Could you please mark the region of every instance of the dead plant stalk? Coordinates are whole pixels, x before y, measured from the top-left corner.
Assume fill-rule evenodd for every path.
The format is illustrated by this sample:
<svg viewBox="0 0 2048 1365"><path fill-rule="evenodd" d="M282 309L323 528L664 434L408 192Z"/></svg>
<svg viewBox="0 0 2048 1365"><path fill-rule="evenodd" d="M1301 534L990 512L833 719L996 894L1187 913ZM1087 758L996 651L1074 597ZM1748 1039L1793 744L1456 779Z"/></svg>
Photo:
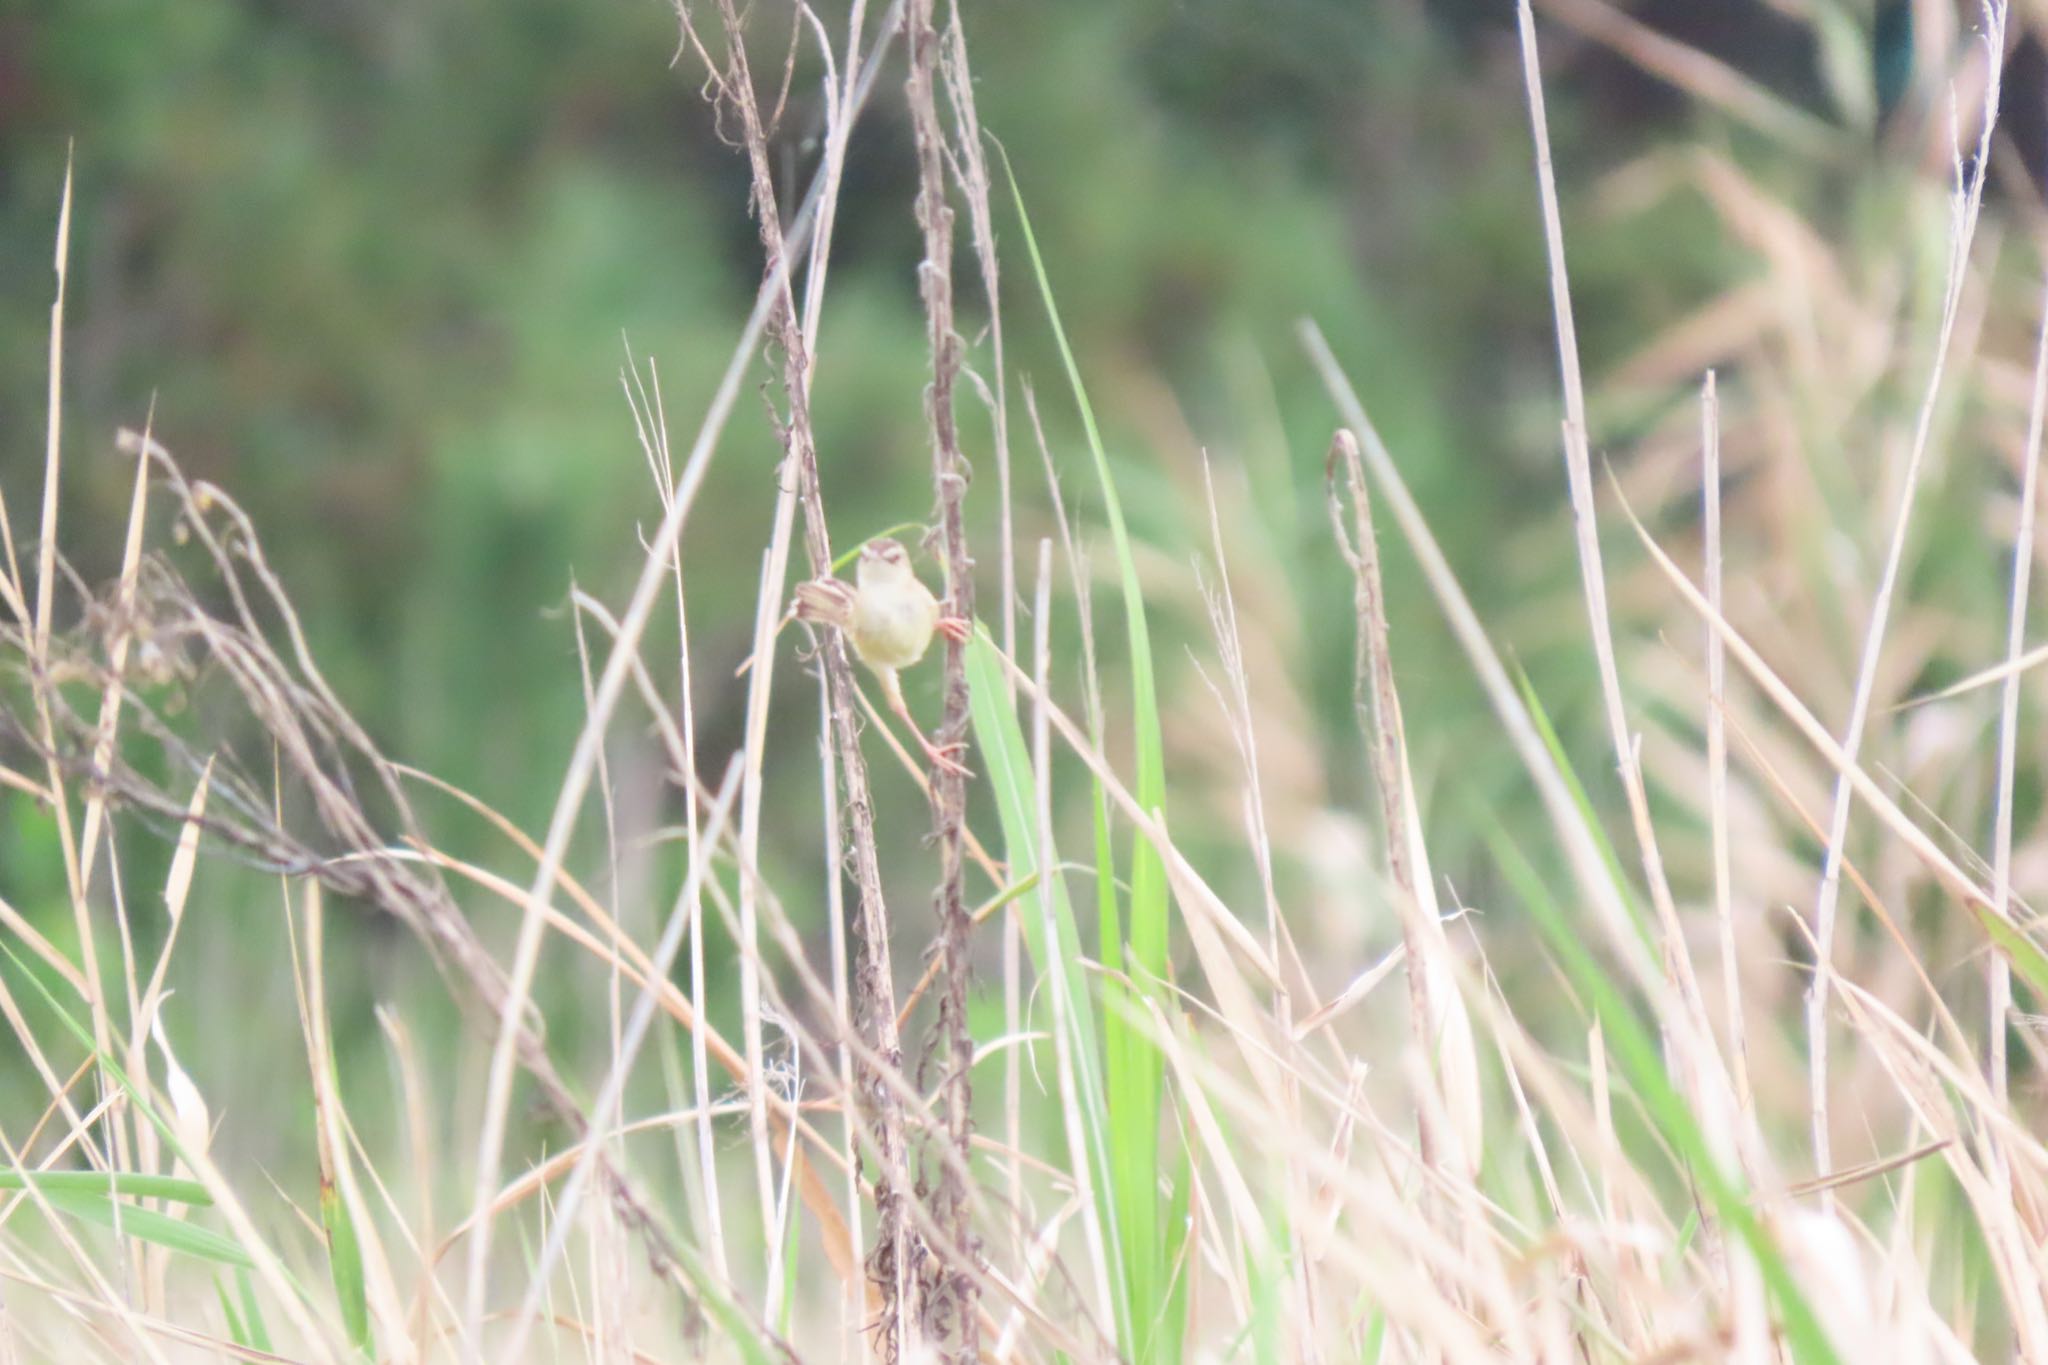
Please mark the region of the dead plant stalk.
<svg viewBox="0 0 2048 1365"><path fill-rule="evenodd" d="M911 113L919 181L914 209L924 237L925 257L918 270L933 374L927 402L932 441L932 474L939 521L936 536L945 579L947 613L971 621L974 614L974 585L962 514L968 474L960 449L953 402L962 346L954 328L952 279L953 211L947 200L944 162L946 135L939 121L935 88L941 39L934 25L933 0L911 0L906 18L909 65L906 92ZM935 1220L956 1246L972 1250L966 1191L957 1172L964 1167L972 1132L970 1074L973 1046L966 1017L971 920L964 902L965 777L941 765L931 773L930 796L933 836L940 857L940 879L934 894L941 964L936 1053L941 1062L946 1138L961 1162L940 1164L928 1194ZM979 1357L973 1280L958 1267L937 1262L927 1267L920 1285L920 1312L926 1332L958 1360L969 1363ZM942 717L936 742L942 746L964 740L970 716L964 641L949 637L945 644Z"/></svg>

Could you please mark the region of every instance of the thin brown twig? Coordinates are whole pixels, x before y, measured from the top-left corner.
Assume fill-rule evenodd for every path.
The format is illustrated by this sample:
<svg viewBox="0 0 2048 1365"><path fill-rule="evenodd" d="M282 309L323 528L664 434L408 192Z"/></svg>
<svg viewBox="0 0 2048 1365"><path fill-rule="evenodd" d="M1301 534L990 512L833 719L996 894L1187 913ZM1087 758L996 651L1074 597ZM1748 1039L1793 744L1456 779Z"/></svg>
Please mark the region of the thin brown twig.
<svg viewBox="0 0 2048 1365"><path fill-rule="evenodd" d="M1017 658L1015 631L1017 594L1008 421L1007 375L998 260L996 252L990 176L967 55L965 32L957 0L949 0L948 43L940 56L939 68L945 82L957 136L948 161L963 197L988 316L987 324L992 390L993 435L1000 533L999 575L1001 640L1005 653Z"/></svg>
<svg viewBox="0 0 2048 1365"><path fill-rule="evenodd" d="M925 257L917 272L926 315L933 378L928 394L934 492L938 510L937 540L945 576L947 612L971 622L974 614L973 568L964 530L963 506L968 474L960 449L954 410L954 387L960 366L960 341L954 330L952 277L953 211L946 197L945 134L939 119L936 94L941 38L934 26L934 0L911 0L906 18L909 70L906 85L920 179L914 209L924 237ZM934 894L941 968L936 1053L943 1060L945 1137L962 1161L942 1165L926 1192L934 1220L965 1255L975 1257L966 1190L956 1171L964 1168L972 1133L970 1074L972 1043L966 1018L971 920L964 902L965 777L958 769L937 766L929 787L933 835L940 857L940 879ZM975 1282L962 1266L935 1260L920 1275L920 1318L932 1345L964 1363L979 1357ZM942 717L936 742L942 746L964 741L970 716L964 640L948 636L945 646Z"/></svg>

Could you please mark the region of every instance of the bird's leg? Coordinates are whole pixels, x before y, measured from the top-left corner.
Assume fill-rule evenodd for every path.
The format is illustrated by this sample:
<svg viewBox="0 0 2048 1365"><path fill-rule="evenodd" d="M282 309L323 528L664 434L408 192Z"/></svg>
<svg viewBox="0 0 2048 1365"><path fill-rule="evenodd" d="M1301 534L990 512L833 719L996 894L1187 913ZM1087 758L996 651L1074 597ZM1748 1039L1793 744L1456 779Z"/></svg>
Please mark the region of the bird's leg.
<svg viewBox="0 0 2048 1365"><path fill-rule="evenodd" d="M931 741L918 726L911 714L903 697L896 671L892 669L875 669L890 707L917 739L928 761L935 767L963 777L972 777L972 772L952 757L967 746L962 741L939 746Z"/></svg>
<svg viewBox="0 0 2048 1365"><path fill-rule="evenodd" d="M956 643L965 644L971 635L971 623L967 617L952 615L941 615L937 621L935 627L937 633Z"/></svg>

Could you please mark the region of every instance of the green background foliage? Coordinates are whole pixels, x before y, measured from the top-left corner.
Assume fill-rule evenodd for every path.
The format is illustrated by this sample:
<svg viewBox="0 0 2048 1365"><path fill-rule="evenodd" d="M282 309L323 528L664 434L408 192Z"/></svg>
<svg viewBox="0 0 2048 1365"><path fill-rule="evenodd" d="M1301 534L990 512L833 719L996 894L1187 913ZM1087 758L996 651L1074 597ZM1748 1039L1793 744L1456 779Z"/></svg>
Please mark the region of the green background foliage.
<svg viewBox="0 0 2048 1365"><path fill-rule="evenodd" d="M67 550L92 582L113 575L132 467L111 453L114 429L146 418L191 472L227 487L255 517L332 683L387 753L475 791L530 830L543 823L583 711L566 598L571 581L616 602L659 510L619 382L629 353L656 365L672 430L685 448L760 277L742 158L726 143L668 8L650 3L140 5L76 0L0 16L0 481L23 528L40 482L50 247L67 152L77 158L65 421ZM1279 661L1312 700L1314 798L1357 807L1365 788L1351 700L1350 590L1327 535L1321 471L1333 417L1292 330L1314 316L1357 378L1455 562L1572 740L1590 735L1591 668L1581 643L1556 448L1554 349L1522 98L1506 6L1050 2L978 6L969 19L982 121L1015 164L1150 581L1171 766L1179 776L1215 757L1175 747L1175 723L1211 704L1183 646L1208 634L1186 560L1207 539L1198 452L1215 461L1300 614ZM814 403L826 501L842 545L930 506L910 132L894 67L856 133L841 201ZM743 693L729 678L744 654L779 451L764 403L748 393L684 541L705 772L739 744ZM1708 225L1678 210L1620 224L1570 194L1566 213L1588 364L1595 370L1723 283L1729 264ZM1517 778L1497 746L1458 747L1482 705L1420 594L1397 594L1393 608L1420 772L1455 772L1459 798L1516 823ZM999 213L1012 376L1035 380L1063 490L1090 526L1102 525L1096 481L1009 215ZM1554 109L1564 176L1578 188L1659 136L1639 88L1588 81L1583 104L1566 80ZM0 796L0 890L62 941L70 922L46 820ZM801 742L772 759L769 872L817 871L815 768ZM281 931L259 892L210 867L200 883L246 907L196 955L218 970L269 960ZM820 71L806 48L773 138L789 202L815 165ZM427 976L415 954L373 924L366 979L335 984L341 1047L369 1004ZM962 402L985 617L995 620L994 458L987 414ZM1013 397L1012 453L1023 547L1054 530L1030 427ZM182 998L170 1011L209 1031L222 1010L290 1011L288 982L273 977L235 1001ZM775 81L790 16L755 7L756 72ZM970 340L986 325L963 221L957 293ZM1438 864L1458 876L1480 837L1458 821L1442 829ZM926 875L916 856L885 859L893 889L920 904ZM1182 817L1177 837L1199 848L1205 819L1238 837L1228 805ZM813 693L784 684L779 719L810 727ZM267 1083L260 1066L205 1077L211 1094ZM436 815L436 840L460 852L486 836ZM884 843L915 854L915 816L883 824ZM878 770L885 802L919 809L902 775ZM936 705L932 680L914 678L913 708ZM1112 687L1112 736L1129 729ZM1215 874L1249 890L1248 866Z"/></svg>

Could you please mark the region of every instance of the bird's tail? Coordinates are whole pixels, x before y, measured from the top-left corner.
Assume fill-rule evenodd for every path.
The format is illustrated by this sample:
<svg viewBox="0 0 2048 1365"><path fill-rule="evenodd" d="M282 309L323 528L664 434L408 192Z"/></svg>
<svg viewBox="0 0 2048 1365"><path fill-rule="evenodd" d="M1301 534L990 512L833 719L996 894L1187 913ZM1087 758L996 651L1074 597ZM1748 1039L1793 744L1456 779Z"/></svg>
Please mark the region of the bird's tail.
<svg viewBox="0 0 2048 1365"><path fill-rule="evenodd" d="M852 622L855 602L854 591L851 586L835 578L822 578L801 583L796 586L793 613L799 620L830 625L841 630L849 628Z"/></svg>
<svg viewBox="0 0 2048 1365"><path fill-rule="evenodd" d="M854 606L854 591L848 584L834 578L822 578L799 583L789 610L777 625L774 634L778 636L792 619L825 624L844 630L850 628ZM744 676L752 667L755 659L750 655L736 669L735 676Z"/></svg>

